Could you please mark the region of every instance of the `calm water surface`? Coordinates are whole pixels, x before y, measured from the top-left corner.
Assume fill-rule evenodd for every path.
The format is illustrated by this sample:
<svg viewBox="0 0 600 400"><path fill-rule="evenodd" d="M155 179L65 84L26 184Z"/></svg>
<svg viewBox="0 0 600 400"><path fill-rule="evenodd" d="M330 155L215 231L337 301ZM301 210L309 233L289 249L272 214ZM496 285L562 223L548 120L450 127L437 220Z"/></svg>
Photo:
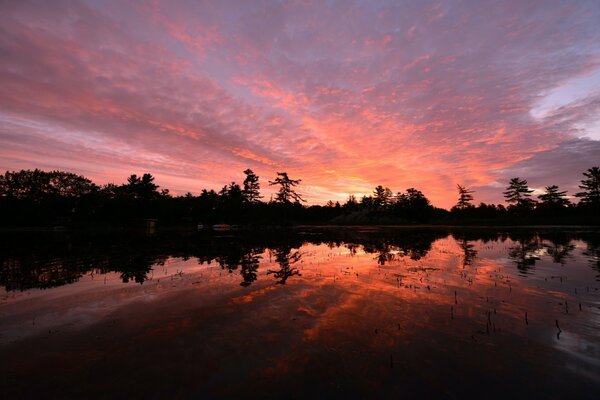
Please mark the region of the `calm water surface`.
<svg viewBox="0 0 600 400"><path fill-rule="evenodd" d="M302 229L272 233L259 232L219 233L186 232L98 234L66 233L1 234L0 258L0 388L3 398L49 397L60 398L200 398L252 397L295 398L458 398L471 397L600 398L600 233L592 231L502 230L371 229L370 228Z"/></svg>

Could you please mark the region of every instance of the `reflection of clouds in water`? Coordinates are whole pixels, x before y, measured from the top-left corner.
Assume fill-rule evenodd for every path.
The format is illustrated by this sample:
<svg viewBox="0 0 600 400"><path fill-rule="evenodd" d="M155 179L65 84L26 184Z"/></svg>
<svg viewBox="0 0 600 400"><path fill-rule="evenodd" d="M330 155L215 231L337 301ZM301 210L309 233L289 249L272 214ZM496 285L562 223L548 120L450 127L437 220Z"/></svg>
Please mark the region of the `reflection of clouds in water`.
<svg viewBox="0 0 600 400"><path fill-rule="evenodd" d="M161 247L150 239L147 247L128 248L151 259L160 253L161 265L154 264L143 283L122 284L121 272L84 274L76 282L46 290L9 291L0 306L2 343L10 345L41 337L74 337L108 334L121 339L135 337L136 345L164 365L181 344L202 364L209 358L224 372L248 368L250 378L240 378L240 385L251 385L250 379L279 379L343 366L349 377L358 382L366 375L375 382L382 378L381 365L389 372L391 357L396 370L409 363L403 373L423 369L436 376L453 368L476 368L480 372L505 374L517 364L525 372L544 367L550 351L558 362L549 364L552 368L586 370L587 379L597 379L597 327L600 323L599 296L589 255L598 243L593 234L538 234L508 233L499 241L497 233L420 233L392 231L388 234L325 238L309 241L297 237L242 240L236 237L164 241ZM521 275L519 259L536 257L527 275ZM482 367L473 354L495 360ZM156 348L168 348L167 356L154 353ZM558 320L562 331L558 339L554 321ZM381 253L393 255L378 263ZM70 247L77 254L79 244ZM99 251L111 248L98 245Z"/></svg>

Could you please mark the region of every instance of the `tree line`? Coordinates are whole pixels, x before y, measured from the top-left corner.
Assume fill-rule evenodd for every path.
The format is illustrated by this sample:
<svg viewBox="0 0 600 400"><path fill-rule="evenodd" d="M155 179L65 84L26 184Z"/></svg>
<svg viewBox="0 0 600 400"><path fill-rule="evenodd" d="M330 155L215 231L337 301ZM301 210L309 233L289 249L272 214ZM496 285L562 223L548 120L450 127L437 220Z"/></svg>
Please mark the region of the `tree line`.
<svg viewBox="0 0 600 400"><path fill-rule="evenodd" d="M305 218L306 207L301 204L306 201L296 189L302 180L290 178L286 172L279 172L268 184L277 188L274 198L267 202L262 201L261 184L258 176L250 169L244 171L245 178L241 185L235 182L225 185L219 191L203 189L197 196L189 192L181 196L173 196L168 189L161 188L155 181L155 177L148 173L139 176L135 174L129 176L125 183L98 185L84 176L62 171L45 171L35 170L8 171L0 177L0 225L54 225L95 223L100 224L128 224L133 221L145 219L157 219L162 222L174 224L199 222L206 224L231 223L281 224Z"/></svg>
<svg viewBox="0 0 600 400"><path fill-rule="evenodd" d="M503 193L507 206L481 203L474 206L474 191L463 185L457 185L457 204L449 210L435 207L420 189L410 188L397 193L379 184L371 194L358 199L353 194L342 204L330 201L324 206L302 204L306 202L298 188L302 179L291 179L286 172L279 172L268 184L278 189L268 202L261 195L261 180L250 168L243 171L245 178L241 184L234 182L224 186L219 191L203 189L197 196L189 193L174 197L168 189L160 188L151 174L132 175L121 185L112 184L98 185L86 177L69 172L33 170L9 171L0 176L0 225L128 224L133 221L152 218L166 224L201 223L209 225L218 223L274 225L295 223L380 224L424 223L478 224L491 223L541 223L582 224L599 223L600 207L600 167L593 167L584 172L579 187L581 191L573 195L580 201L573 203L567 193L555 185L546 186L545 191L534 198L526 180L519 177L512 178Z"/></svg>
<svg viewBox="0 0 600 400"><path fill-rule="evenodd" d="M420 190L409 188L402 192L394 193L390 188L380 185L375 188L372 194L363 196L360 201L352 194L344 204L328 202L327 207L341 210L340 215L333 218L332 222L347 223L437 223L460 224L525 224L530 223L553 224L600 224L600 167L593 167L582 173L584 177L580 182L580 191L574 194L574 198L580 199L577 203L572 202L566 191L561 191L557 185L546 186L543 192L535 200L531 194L535 191L529 188L527 180L517 177L510 179L503 194L507 205L499 204L474 203L474 191L464 185L457 184L457 202L449 211L435 207Z"/></svg>

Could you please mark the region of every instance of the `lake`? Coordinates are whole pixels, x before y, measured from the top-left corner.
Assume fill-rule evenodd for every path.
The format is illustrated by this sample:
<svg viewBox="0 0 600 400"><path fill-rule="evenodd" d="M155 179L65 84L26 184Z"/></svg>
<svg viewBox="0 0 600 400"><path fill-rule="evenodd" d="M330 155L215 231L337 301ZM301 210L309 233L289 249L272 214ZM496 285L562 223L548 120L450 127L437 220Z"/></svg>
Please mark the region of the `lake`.
<svg viewBox="0 0 600 400"><path fill-rule="evenodd" d="M0 233L0 388L3 398L265 398L460 398L469 397L494 398L517 397L597 399L600 394L600 232L589 229L482 229L328 227L265 231L215 232L172 231L142 232Z"/></svg>

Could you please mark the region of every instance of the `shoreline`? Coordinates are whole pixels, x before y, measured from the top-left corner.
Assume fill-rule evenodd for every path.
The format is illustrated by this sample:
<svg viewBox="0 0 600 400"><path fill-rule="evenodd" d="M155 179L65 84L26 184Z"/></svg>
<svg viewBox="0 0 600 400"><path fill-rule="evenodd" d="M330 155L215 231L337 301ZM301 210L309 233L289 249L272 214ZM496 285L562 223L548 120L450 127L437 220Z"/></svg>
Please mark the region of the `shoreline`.
<svg viewBox="0 0 600 400"><path fill-rule="evenodd" d="M371 230L394 229L402 230L417 229L446 229L450 230L469 229L558 229L571 230L575 229L600 230L600 225L559 225L555 224L509 225L459 225L445 224L441 225L433 224L351 224L347 225L327 224L296 224L292 225L232 225L232 228L224 231L210 228L206 229L199 229L192 225L174 225L158 226L150 230L138 227L122 226L58 226L50 227L38 226L30 227L26 226L0 227L0 233L56 233L79 232L129 232L133 233L152 232L185 231L212 233L256 231L274 231L308 229L342 230L353 229Z"/></svg>

